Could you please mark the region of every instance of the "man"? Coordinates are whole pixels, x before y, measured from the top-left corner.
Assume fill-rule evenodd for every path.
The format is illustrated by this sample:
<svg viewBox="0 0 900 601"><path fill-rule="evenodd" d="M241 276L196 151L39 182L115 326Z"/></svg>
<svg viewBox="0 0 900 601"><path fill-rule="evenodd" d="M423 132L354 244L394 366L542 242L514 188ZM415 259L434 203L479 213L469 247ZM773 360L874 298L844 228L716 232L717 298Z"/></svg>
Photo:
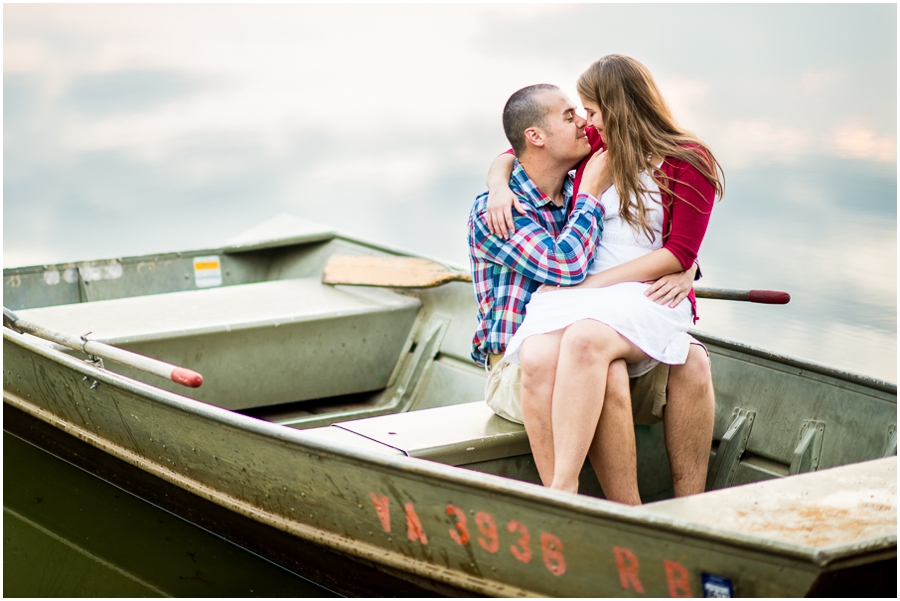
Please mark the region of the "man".
<svg viewBox="0 0 900 601"><path fill-rule="evenodd" d="M593 172L600 175L583 181L579 196L572 198L573 182L568 171L591 151L584 129L587 122L575 113L575 105L555 86L543 84L520 89L508 101L503 114L504 130L518 158L508 184L526 213L515 217L515 233L507 239L491 234L484 220L488 193L478 196L469 218L469 247L478 304L479 325L473 342L473 360L492 369L509 369L507 362L498 364L507 343L523 319L525 305L540 284L563 286L579 283L585 277L602 227L602 210L596 198L612 183L602 168ZM632 403L627 372L621 360L610 365L604 404L588 454L606 496L611 500L639 505L633 421L649 423L663 419L676 496L703 492L715 413L708 359L703 348L693 345L683 366L659 366L631 384L635 397ZM547 357L547 369L523 373L521 414L542 480L548 486L553 476L553 436L550 405L533 399L548 399L547 385L552 389L556 360Z"/></svg>

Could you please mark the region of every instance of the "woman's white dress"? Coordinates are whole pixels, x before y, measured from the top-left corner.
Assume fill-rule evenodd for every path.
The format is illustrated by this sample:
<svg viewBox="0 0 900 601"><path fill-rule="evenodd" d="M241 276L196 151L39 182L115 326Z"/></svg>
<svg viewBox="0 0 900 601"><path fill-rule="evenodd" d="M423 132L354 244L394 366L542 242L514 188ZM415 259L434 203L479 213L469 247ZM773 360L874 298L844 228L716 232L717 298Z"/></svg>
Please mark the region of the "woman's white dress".
<svg viewBox="0 0 900 601"><path fill-rule="evenodd" d="M649 285L638 282L625 282L602 288L564 289L556 291L534 294L526 307L526 317L508 344L504 359L518 364L522 342L528 337L560 330L581 319L592 319L607 324L641 349L650 359L628 366L630 377L636 377L650 370L659 362L670 364L684 364L688 353L691 337L686 333L692 318L691 304L685 299L675 309L654 302L643 294ZM658 188L648 173L644 172L641 176L644 185L650 192L648 221L654 233L653 242L643 232L636 232L619 215L619 194L613 186L599 198L605 212L602 238L588 273L594 274L650 253L662 247L662 226L663 212Z"/></svg>

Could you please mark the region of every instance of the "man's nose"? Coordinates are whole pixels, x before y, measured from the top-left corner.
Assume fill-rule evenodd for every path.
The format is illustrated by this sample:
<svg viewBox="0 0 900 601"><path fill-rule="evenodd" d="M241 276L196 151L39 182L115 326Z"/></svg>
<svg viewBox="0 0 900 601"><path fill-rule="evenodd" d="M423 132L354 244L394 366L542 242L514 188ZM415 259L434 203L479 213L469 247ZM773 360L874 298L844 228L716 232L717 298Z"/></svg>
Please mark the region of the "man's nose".
<svg viewBox="0 0 900 601"><path fill-rule="evenodd" d="M579 115L576 114L576 120L575 120L577 128L583 128L587 125L587 121Z"/></svg>

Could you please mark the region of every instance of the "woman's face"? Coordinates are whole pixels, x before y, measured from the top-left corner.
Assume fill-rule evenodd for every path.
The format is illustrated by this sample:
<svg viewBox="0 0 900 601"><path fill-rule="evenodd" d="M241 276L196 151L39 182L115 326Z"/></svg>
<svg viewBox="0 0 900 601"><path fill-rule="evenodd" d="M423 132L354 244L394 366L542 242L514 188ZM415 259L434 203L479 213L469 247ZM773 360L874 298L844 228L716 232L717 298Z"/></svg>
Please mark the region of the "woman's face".
<svg viewBox="0 0 900 601"><path fill-rule="evenodd" d="M587 124L594 127L602 137L604 132L603 127L603 121L598 104L581 97L582 106L583 106L586 112Z"/></svg>

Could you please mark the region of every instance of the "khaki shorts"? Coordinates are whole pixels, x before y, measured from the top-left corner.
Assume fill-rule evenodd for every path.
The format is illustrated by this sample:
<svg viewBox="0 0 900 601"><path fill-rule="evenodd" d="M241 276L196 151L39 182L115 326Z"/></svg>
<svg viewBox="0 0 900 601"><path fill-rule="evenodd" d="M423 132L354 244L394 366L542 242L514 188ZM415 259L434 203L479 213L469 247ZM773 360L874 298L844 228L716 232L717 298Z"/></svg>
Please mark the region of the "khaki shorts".
<svg viewBox="0 0 900 601"><path fill-rule="evenodd" d="M660 363L643 375L630 380L630 388L632 400L633 420L636 425L651 425L661 422L664 417L664 411L667 400L666 393L669 375L669 365ZM709 357L708 349L702 343L691 337L691 345L699 345Z"/></svg>
<svg viewBox="0 0 900 601"><path fill-rule="evenodd" d="M485 398L488 405L501 417L517 423L522 423L521 405L519 391L521 380L521 364L512 364L500 361L502 354L489 356L488 363L490 369L485 388ZM662 421L667 400L666 392L669 375L669 365L660 363L646 373L630 380L630 386L634 424L639 425L652 425ZM691 344L697 344L706 351L705 346L693 339Z"/></svg>
<svg viewBox="0 0 900 601"><path fill-rule="evenodd" d="M663 420L665 406L667 401L666 392L669 374L669 365L660 363L648 372L636 378L630 379L630 387L632 402L633 419L636 425L649 425L658 423Z"/></svg>
<svg viewBox="0 0 900 601"><path fill-rule="evenodd" d="M523 423L520 397L521 377L521 367L519 363L513 364L502 360L502 354L493 354L488 357L486 367L490 370L485 385L485 399L487 403L496 414L510 421L521 424Z"/></svg>

